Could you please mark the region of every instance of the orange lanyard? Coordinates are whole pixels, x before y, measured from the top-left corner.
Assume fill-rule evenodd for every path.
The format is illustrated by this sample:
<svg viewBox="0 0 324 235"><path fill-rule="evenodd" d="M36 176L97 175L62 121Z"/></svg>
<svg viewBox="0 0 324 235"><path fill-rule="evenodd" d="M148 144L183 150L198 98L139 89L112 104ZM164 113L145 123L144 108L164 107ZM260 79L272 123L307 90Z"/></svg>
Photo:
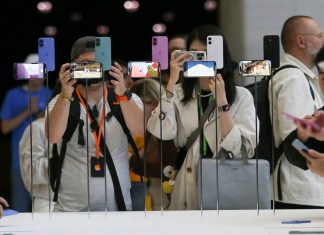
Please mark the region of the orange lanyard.
<svg viewBox="0 0 324 235"><path fill-rule="evenodd" d="M93 131L93 133L96 145L96 158L99 158L100 156L100 142L102 130L103 123L104 117L104 108L102 107L101 117L100 118L99 131L98 136L96 132L97 131ZM87 106L86 106L84 101L77 87L76 89L76 93L83 107L87 110ZM106 101L107 95L107 90L105 87L104 94L104 98ZM91 124L92 120L92 119L88 111L88 120L89 118Z"/></svg>

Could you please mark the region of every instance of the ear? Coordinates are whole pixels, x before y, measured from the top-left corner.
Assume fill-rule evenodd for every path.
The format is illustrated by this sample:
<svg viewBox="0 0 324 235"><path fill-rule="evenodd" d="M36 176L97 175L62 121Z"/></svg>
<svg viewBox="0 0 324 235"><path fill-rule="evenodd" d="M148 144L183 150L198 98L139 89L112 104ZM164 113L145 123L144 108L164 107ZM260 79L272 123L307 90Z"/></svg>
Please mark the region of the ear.
<svg viewBox="0 0 324 235"><path fill-rule="evenodd" d="M300 48L306 48L306 44L305 37L302 35L299 35L295 36L296 45Z"/></svg>

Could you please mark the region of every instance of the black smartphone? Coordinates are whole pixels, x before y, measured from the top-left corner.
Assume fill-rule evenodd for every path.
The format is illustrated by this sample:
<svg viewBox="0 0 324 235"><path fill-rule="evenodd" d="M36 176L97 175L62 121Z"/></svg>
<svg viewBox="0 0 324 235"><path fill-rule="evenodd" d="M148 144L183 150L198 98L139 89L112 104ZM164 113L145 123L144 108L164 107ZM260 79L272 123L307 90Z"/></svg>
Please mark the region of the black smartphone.
<svg viewBox="0 0 324 235"><path fill-rule="evenodd" d="M13 66L13 78L16 80L26 80L41 79L45 79L46 77L47 72L46 71L46 65L43 63L32 63L34 64L26 63L14 63Z"/></svg>
<svg viewBox="0 0 324 235"><path fill-rule="evenodd" d="M70 65L70 75L72 79L102 79L103 75L103 73L102 64L99 62L71 62Z"/></svg>
<svg viewBox="0 0 324 235"><path fill-rule="evenodd" d="M263 38L263 44L264 60L270 60L271 62L272 68L279 68L280 66L280 51L279 36L277 35L265 35Z"/></svg>

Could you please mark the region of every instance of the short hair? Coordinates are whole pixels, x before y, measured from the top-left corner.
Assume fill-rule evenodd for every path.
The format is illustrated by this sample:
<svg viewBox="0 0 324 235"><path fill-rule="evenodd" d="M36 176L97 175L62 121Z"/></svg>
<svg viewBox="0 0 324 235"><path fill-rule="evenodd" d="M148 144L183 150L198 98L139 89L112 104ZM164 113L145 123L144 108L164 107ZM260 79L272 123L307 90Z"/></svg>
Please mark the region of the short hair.
<svg viewBox="0 0 324 235"><path fill-rule="evenodd" d="M318 70L322 70L323 72L324 68L324 47L322 47L318 52L315 59L315 63Z"/></svg>
<svg viewBox="0 0 324 235"><path fill-rule="evenodd" d="M82 37L77 40L76 40L71 49L71 61L73 61L81 54L88 52L95 52L95 36L84 36L86 37Z"/></svg>

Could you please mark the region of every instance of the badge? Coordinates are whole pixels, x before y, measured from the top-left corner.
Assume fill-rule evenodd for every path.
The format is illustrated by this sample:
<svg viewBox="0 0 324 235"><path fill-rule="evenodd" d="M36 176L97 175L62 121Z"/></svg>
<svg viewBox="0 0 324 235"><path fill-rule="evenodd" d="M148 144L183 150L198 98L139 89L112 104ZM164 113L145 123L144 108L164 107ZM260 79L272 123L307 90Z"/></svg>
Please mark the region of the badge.
<svg viewBox="0 0 324 235"><path fill-rule="evenodd" d="M91 171L91 177L104 177L104 158L102 157L96 158L98 157L91 157L91 168L90 173Z"/></svg>

